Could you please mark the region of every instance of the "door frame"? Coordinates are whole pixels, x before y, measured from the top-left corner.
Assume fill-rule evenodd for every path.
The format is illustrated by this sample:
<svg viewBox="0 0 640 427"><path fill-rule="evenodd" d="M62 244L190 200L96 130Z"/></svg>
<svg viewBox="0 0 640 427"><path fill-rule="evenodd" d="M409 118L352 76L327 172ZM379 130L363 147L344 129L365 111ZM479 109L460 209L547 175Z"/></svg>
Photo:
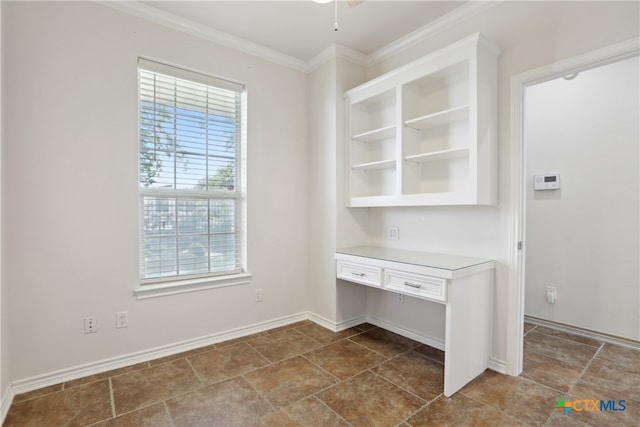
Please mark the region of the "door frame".
<svg viewBox="0 0 640 427"><path fill-rule="evenodd" d="M523 240L525 236L525 202L524 133L524 101L526 88L533 85L571 74L640 55L640 39L634 38L622 42L512 76L510 86L511 100L510 104L511 140L509 206L510 215L509 234L509 261L507 327L506 346L506 374L517 376L522 372L523 362L523 342L525 267L524 258L526 247Z"/></svg>

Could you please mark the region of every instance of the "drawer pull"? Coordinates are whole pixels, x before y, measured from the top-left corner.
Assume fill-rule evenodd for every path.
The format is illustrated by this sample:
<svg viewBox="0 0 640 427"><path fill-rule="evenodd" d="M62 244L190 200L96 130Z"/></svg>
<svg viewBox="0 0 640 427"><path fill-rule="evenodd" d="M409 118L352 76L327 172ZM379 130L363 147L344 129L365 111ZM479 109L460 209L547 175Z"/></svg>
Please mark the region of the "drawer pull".
<svg viewBox="0 0 640 427"><path fill-rule="evenodd" d="M365 273L359 272L352 272L352 276L353 275L361 277L365 276Z"/></svg>
<svg viewBox="0 0 640 427"><path fill-rule="evenodd" d="M421 288L422 285L418 284L416 284L408 282L405 281L404 284L406 286L418 289Z"/></svg>

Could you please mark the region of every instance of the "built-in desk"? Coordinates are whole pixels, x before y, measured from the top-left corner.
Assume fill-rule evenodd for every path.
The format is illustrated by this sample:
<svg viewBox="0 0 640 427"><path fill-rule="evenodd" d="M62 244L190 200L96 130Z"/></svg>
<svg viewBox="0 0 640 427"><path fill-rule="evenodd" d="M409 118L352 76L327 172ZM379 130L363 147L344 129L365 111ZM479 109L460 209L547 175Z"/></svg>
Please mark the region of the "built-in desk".
<svg viewBox="0 0 640 427"><path fill-rule="evenodd" d="M448 398L487 368L491 348L492 308L495 261L475 258L375 247L363 246L339 249L335 253L337 278L380 289L431 301L446 306L445 333L445 360L444 393Z"/></svg>

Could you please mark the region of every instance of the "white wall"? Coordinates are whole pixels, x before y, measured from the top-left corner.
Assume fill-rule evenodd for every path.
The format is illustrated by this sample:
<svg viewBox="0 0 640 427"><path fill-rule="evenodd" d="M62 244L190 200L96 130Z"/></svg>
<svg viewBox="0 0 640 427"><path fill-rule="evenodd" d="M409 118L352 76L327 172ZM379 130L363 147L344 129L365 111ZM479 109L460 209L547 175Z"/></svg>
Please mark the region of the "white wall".
<svg viewBox="0 0 640 427"><path fill-rule="evenodd" d="M314 70L310 75L309 101L310 105L309 146L309 225L310 229L308 306L310 312L317 316L316 320L332 328L340 328L351 320L360 319L366 315L366 292L362 287L345 282L336 283L334 254L337 247L344 247L366 239L365 227L368 221L367 211L351 211L344 208L345 190L342 184L344 178L345 132L345 106L342 94L349 88L363 82L365 78L364 68L337 57L334 49L334 58Z"/></svg>
<svg viewBox="0 0 640 427"><path fill-rule="evenodd" d="M223 332L304 312L308 261L308 92L308 75L88 2L3 2L3 100L5 107L3 137L3 284L8 294L9 345L1 348L8 353L11 380L18 380L80 365ZM253 284L145 300L135 300L131 292L138 283L137 205L137 117L136 60L140 56L244 82L248 89L249 108L248 115L248 255ZM89 315L98 316L98 334L83 335L82 318ZM129 328L115 330L115 311L129 312ZM264 302L254 303L254 287L263 289Z"/></svg>
<svg viewBox="0 0 640 427"><path fill-rule="evenodd" d="M640 228L640 188L639 165L640 117L639 58L635 57L582 72L572 80L561 78L528 87L525 94L524 137L526 180L526 275L525 314L554 321L640 341ZM559 172L561 189L550 191L533 191L533 175ZM555 304L548 304L545 294L546 286L557 287L558 298Z"/></svg>
<svg viewBox="0 0 640 427"><path fill-rule="evenodd" d="M313 118L309 123L309 236L311 244L309 250L309 270L307 302L310 311L330 324L336 321L335 309L336 291L332 284L335 276L332 259L335 248L335 232L336 222L335 213L336 166L335 162L336 148L335 144L336 126L336 68L335 59L325 63L314 71L309 77L309 115Z"/></svg>
<svg viewBox="0 0 640 427"><path fill-rule="evenodd" d="M400 247L497 259L495 298L493 358L505 362L506 352L507 290L517 283L508 283L510 204L509 196L510 154L510 101L509 86L510 76L637 36L639 32L638 2L504 2L456 26L434 33L432 37L370 67L367 72L370 79L479 31L503 50L499 60L499 174L499 202L497 206L479 207L441 207L369 208L368 234L370 242L392 247ZM370 308L378 317L391 323L427 333L437 334L440 326L435 324L432 331L424 329L423 311L432 309L425 304L411 308L404 307L400 315L390 296L377 295L370 302ZM385 241L384 231L388 225L400 226L400 238L397 242Z"/></svg>
<svg viewBox="0 0 640 427"><path fill-rule="evenodd" d="M364 243L368 243L368 237L369 212L365 209L349 209L345 208L346 194L346 186L344 185L346 173L345 163L347 148L347 131L346 119L347 109L343 94L349 89L364 82L366 77L364 68L344 59L338 59L336 70L337 82L335 95L336 105L337 129L335 137L336 154L333 160L336 167L336 204L335 208L336 226L334 230L336 242L336 248L342 248ZM336 289L336 319L339 325L342 321L346 323L353 319L361 319L366 315L367 293L367 288L350 282L332 279L331 283L335 283ZM333 262L332 269L333 276L335 277L335 262Z"/></svg>
<svg viewBox="0 0 640 427"><path fill-rule="evenodd" d="M3 174L2 165L3 138L4 130L3 125L2 92L3 83L2 82L2 58L0 54L0 406L5 398L7 388L9 384L8 365L8 352L7 333L8 323L7 318L6 299L4 296L6 293L3 267L3 248L2 215L3 206L2 199ZM2 45L3 41L2 32L2 27L3 15L2 17L3 4L0 2L0 51L2 51ZM4 413L0 408L0 414Z"/></svg>

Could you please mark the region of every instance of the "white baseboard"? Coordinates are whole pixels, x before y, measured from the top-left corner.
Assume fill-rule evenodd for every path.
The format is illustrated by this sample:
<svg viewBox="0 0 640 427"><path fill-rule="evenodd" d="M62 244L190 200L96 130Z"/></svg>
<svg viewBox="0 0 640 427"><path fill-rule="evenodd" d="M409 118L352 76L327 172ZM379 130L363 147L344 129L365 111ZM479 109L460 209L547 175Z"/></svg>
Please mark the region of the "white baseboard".
<svg viewBox="0 0 640 427"><path fill-rule="evenodd" d="M385 320L373 317L367 317L367 322L384 329L398 334L399 335L412 339L421 343L438 349L444 351L445 347L444 340L437 338L421 334L415 331L407 329L395 324L389 322Z"/></svg>
<svg viewBox="0 0 640 427"><path fill-rule="evenodd" d="M308 317L308 320L310 320L320 325L321 326L334 332L337 332L336 327L337 324L334 322L329 320L322 316L318 315L314 313L309 312L307 313Z"/></svg>
<svg viewBox="0 0 640 427"><path fill-rule="evenodd" d="M635 348L640 348L640 341L599 332L579 327L526 315L524 317L525 322L552 329L601 341L617 345Z"/></svg>
<svg viewBox="0 0 640 427"><path fill-rule="evenodd" d="M438 349L444 351L445 347L444 340L424 335L388 322L382 319L372 317L368 317L367 321L374 325L414 340L424 344ZM506 361L500 360L491 356L490 355L487 368L502 374L506 374Z"/></svg>
<svg viewBox="0 0 640 427"><path fill-rule="evenodd" d="M11 405L15 396L12 384L10 383L7 387L3 393L1 397L0 414L0 425L3 425Z"/></svg>
<svg viewBox="0 0 640 427"><path fill-rule="evenodd" d="M13 394L19 394L97 374L183 352L224 341L241 337L283 326L310 318L309 314L305 312L230 330L198 338L115 357L31 377L14 381L11 388Z"/></svg>
<svg viewBox="0 0 640 427"><path fill-rule="evenodd" d="M339 332L366 322L397 334L444 351L444 341L418 333L412 330L404 328L398 325L394 324L382 319L365 315L346 320L339 322L334 322L316 314L312 313L308 313L309 319L314 322L334 332Z"/></svg>
<svg viewBox="0 0 640 427"><path fill-rule="evenodd" d="M506 361L494 358L495 357L490 356L489 359L488 364L488 368L496 372L506 375L507 373L506 365L507 365Z"/></svg>
<svg viewBox="0 0 640 427"><path fill-rule="evenodd" d="M365 316L361 316L347 320L342 321L337 323L336 326L335 332L339 332L348 329L362 324L367 322L367 317Z"/></svg>

